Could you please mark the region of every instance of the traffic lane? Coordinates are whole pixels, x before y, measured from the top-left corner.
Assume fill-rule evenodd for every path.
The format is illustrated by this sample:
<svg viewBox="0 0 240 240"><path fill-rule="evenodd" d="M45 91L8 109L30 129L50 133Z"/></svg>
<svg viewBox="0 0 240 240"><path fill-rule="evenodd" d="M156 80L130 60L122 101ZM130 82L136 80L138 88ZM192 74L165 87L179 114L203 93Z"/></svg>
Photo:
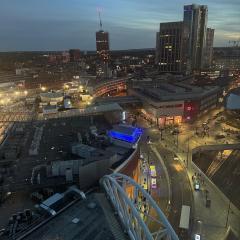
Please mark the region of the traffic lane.
<svg viewBox="0 0 240 240"><path fill-rule="evenodd" d="M157 156L150 147L152 146L148 144L144 144L141 149L142 152L144 152L144 155L149 156L149 164L155 165L157 178L156 176L156 183L157 187L155 189L151 188L150 191L152 191L150 193L152 197L156 203L160 208L162 210L166 217L168 217L169 213L169 203L168 205L169 199L169 191L170 191L166 176L161 164ZM151 220L148 225L152 232L159 230L160 226L158 222L155 222ZM155 218L158 216L154 210L150 209L150 216L151 216ZM149 175L149 186L151 187L151 178Z"/></svg>
<svg viewBox="0 0 240 240"><path fill-rule="evenodd" d="M160 208L162 209L165 214L167 214L168 198L168 187L166 177L159 160L158 159L154 152L151 150L150 145L146 144L141 144L140 147L141 147L141 151L149 158L149 165L155 165L156 169L156 173L157 175L156 179L157 183L157 188L155 189L151 189L151 194L151 195ZM151 178L148 174L149 180L149 187L151 188Z"/></svg>
<svg viewBox="0 0 240 240"><path fill-rule="evenodd" d="M168 217L169 211L169 192L172 190L169 187L166 174L160 161L156 155L151 149L151 145L156 145L160 139L160 134L159 129L146 127L149 123L147 121L141 118L140 117L141 126L145 126L143 133L140 144L141 149L149 159L149 164L155 165L156 166L157 178L156 177L157 183L157 188L155 189L151 189L151 194L154 199L158 205L167 217ZM147 144L148 136L151 139L149 139L151 143L152 144Z"/></svg>
<svg viewBox="0 0 240 240"><path fill-rule="evenodd" d="M158 149L160 153L161 152L164 161L169 173L171 181L172 194L171 205L171 210L169 214L169 220L177 234L180 235L182 239L188 239L188 234L186 233L181 233L179 227L181 212L182 205L186 205L191 206L192 200L192 196L190 184L187 174L185 170L179 162L173 160L173 152L170 151L158 145Z"/></svg>

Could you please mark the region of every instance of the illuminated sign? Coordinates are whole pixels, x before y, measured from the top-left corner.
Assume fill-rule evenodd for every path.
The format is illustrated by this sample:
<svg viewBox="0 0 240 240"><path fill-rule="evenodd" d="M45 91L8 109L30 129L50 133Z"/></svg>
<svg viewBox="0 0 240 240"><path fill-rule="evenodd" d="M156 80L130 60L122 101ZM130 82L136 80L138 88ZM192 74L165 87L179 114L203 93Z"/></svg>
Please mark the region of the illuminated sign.
<svg viewBox="0 0 240 240"><path fill-rule="evenodd" d="M125 121L126 119L126 111L123 111L122 114L122 120Z"/></svg>
<svg viewBox="0 0 240 240"><path fill-rule="evenodd" d="M195 240L200 240L201 238L202 237L198 234L195 234Z"/></svg>
<svg viewBox="0 0 240 240"><path fill-rule="evenodd" d="M142 129L138 128L134 128L134 131L130 134L123 133L115 130L110 130L108 133L110 137L123 141L131 143L133 143L137 142L137 141L140 137L142 133Z"/></svg>

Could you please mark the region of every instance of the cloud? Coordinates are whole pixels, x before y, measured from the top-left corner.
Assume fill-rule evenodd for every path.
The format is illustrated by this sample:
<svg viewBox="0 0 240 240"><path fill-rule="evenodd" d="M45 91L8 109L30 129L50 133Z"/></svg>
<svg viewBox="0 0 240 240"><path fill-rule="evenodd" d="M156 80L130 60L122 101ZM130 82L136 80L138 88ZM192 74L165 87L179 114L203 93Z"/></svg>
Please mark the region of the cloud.
<svg viewBox="0 0 240 240"><path fill-rule="evenodd" d="M98 19L96 8L99 6L103 8L102 18L104 29L109 31L110 35L112 49L123 49L141 47L155 47L155 41L156 31L158 31L160 22L175 21L181 21L183 17L183 5L188 4L192 4L192 0L173 0L169 1L161 0L89 0L85 1L81 0L11 0L1 0L0 7L0 38L1 40L0 51L17 50L55 50L73 48L88 49L86 50L95 49L95 32L98 28ZM240 10L240 4L239 0L201 0L203 1L196 0L196 4L203 4L208 5L209 12L208 19L208 26L215 29L215 46L225 45L229 40L238 38L239 34Z"/></svg>

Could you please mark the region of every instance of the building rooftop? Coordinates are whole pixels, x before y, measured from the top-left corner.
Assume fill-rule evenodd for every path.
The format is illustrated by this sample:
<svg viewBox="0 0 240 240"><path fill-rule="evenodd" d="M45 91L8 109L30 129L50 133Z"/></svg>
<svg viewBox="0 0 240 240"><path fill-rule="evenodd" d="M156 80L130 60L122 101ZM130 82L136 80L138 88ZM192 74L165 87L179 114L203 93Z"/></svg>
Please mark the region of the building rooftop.
<svg viewBox="0 0 240 240"><path fill-rule="evenodd" d="M114 125L112 130L109 131L109 136L112 138L117 139L119 140L128 142L133 143L137 142L140 137L142 132L141 129L128 125L121 124L119 125Z"/></svg>
<svg viewBox="0 0 240 240"><path fill-rule="evenodd" d="M17 239L32 240L36 239L41 240L51 239L52 240L59 239L76 240L74 239L89 240L101 240L128 239L127 235L123 233L123 231L118 221L115 216L111 207L104 194L100 193L97 193L88 195L86 200L79 200L63 210L56 215L52 217L33 231L25 236L21 237Z"/></svg>
<svg viewBox="0 0 240 240"><path fill-rule="evenodd" d="M173 100L173 101L190 99L193 100L197 99L202 98L206 95L217 93L221 89L217 86L212 86L198 87L182 83L162 83L157 86L158 87L140 88L134 88L133 90L141 94L146 96L144 97L148 97L155 101L166 101Z"/></svg>
<svg viewBox="0 0 240 240"><path fill-rule="evenodd" d="M45 93L41 93L40 96L43 97L52 98L56 98L63 97L63 93L61 92L47 92Z"/></svg>

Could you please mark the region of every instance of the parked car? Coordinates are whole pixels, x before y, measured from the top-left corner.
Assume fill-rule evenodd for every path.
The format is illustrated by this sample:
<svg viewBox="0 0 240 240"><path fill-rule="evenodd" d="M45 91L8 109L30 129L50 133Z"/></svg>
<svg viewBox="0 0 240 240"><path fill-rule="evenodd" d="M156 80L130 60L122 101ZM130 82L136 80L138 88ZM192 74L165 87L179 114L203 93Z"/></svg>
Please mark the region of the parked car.
<svg viewBox="0 0 240 240"><path fill-rule="evenodd" d="M215 135L215 138L216 140L225 138L226 136L222 134L217 134L219 135Z"/></svg>
<svg viewBox="0 0 240 240"><path fill-rule="evenodd" d="M203 232L202 234L202 230L203 226L202 228L203 222L200 220L196 220L194 226L195 230L194 228L194 235L193 239L196 240L201 240L202 238Z"/></svg>

